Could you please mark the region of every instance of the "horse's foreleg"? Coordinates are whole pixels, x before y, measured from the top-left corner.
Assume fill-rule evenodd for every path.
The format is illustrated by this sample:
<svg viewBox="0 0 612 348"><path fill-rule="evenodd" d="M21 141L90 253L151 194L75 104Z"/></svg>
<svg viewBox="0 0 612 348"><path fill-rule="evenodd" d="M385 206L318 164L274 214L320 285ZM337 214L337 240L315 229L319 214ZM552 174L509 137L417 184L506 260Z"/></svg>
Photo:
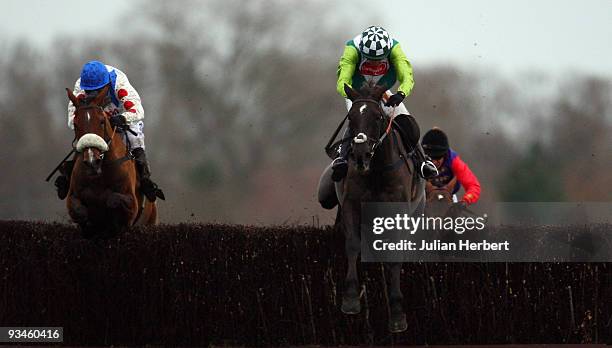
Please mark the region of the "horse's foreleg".
<svg viewBox="0 0 612 348"><path fill-rule="evenodd" d="M360 251L359 217L360 211L355 209L360 209L360 207L346 201L342 206L342 213L345 232L345 249L347 257L347 276L346 274L342 303L342 311L347 314L355 314L359 313L361 309L358 277L357 270L357 261Z"/></svg>
<svg viewBox="0 0 612 348"><path fill-rule="evenodd" d="M68 196L67 202L67 206L69 214L72 220L76 223L80 225L85 224L88 220L88 214L87 209L82 203L80 199L79 199L72 194Z"/></svg>
<svg viewBox="0 0 612 348"><path fill-rule="evenodd" d="M80 233L82 237L88 239L94 237L98 232L96 226L90 219L87 208L81 201L80 199L71 194L67 197L67 205L69 214L72 220L79 225Z"/></svg>
<svg viewBox="0 0 612 348"><path fill-rule="evenodd" d="M400 286L400 278L402 263L385 263L385 268L390 269L390 276L387 281L387 289L388 293L390 314L389 323L389 331L393 333L404 332L407 328L406 315L405 315L402 304L403 300L403 295Z"/></svg>
<svg viewBox="0 0 612 348"><path fill-rule="evenodd" d="M112 228L111 234L116 234L123 229L128 227L132 221L137 211L137 204L133 195L115 192L111 192L106 201L107 207L112 210L111 219L112 223L111 230Z"/></svg>

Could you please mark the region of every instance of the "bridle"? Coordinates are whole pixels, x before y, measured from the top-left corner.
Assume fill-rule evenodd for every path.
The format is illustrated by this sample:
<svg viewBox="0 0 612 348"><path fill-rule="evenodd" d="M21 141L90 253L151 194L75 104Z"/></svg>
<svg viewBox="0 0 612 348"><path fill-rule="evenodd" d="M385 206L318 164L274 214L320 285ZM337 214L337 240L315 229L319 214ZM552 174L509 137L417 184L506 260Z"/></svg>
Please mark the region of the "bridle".
<svg viewBox="0 0 612 348"><path fill-rule="evenodd" d="M124 157L111 161L107 161L103 162L103 165L120 164L128 160L134 159L131 153L129 147L129 145L126 141L126 154ZM112 142L117 130L118 126L112 126L112 132L109 138L107 126L105 121L103 128L104 130L103 139L106 143L109 149L110 149ZM110 115L106 112L102 106L96 105L88 105L86 106L76 106L75 115L76 118L76 110L98 109L104 114L106 118ZM101 151L100 155L100 159L104 161L105 153ZM75 134L75 138L73 141L73 149L75 149L76 133ZM75 123L74 127L77 128Z"/></svg>
<svg viewBox="0 0 612 348"><path fill-rule="evenodd" d="M103 128L104 130L103 139L106 143L109 148L112 142L112 140L116 131L116 127L113 127L113 131L111 136L107 138L108 134L106 123L105 121L104 124ZM80 110L99 109L107 118L108 114L101 106L97 105L91 105L87 106L77 106L75 112L75 118L76 116L76 110ZM104 157L104 153L99 154L102 160ZM74 126L76 130L77 129L76 124ZM87 121L90 122L90 120Z"/></svg>
<svg viewBox="0 0 612 348"><path fill-rule="evenodd" d="M389 123L384 132L382 131L383 125L385 121L385 114L379 102L374 99L370 98L360 98L354 100L350 110L347 117L355 107L357 103L367 103L374 104L378 113L380 116L377 120L377 134L379 134L379 138L375 139L369 138L366 134L362 133L357 134L352 140L353 144L359 144L367 142L370 147L370 152L369 150L370 157L373 157L377 149L383 142L390 132L392 128L392 124L393 120L390 116Z"/></svg>

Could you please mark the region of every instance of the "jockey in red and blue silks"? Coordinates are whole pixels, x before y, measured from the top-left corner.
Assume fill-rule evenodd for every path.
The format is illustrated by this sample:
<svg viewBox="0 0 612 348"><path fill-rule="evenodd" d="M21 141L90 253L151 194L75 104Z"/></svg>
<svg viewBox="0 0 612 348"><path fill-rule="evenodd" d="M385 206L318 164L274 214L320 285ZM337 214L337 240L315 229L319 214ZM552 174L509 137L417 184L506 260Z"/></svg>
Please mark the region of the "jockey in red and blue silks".
<svg viewBox="0 0 612 348"><path fill-rule="evenodd" d="M427 179L431 184L437 187L442 187L450 183L456 176L457 182L451 193L456 194L462 186L465 192L461 200L466 206L477 202L480 196L481 188L479 181L475 175L457 153L450 148L447 135L443 131L438 128L433 128L424 135L421 143L425 152L432 160L438 169L439 175L433 178Z"/></svg>

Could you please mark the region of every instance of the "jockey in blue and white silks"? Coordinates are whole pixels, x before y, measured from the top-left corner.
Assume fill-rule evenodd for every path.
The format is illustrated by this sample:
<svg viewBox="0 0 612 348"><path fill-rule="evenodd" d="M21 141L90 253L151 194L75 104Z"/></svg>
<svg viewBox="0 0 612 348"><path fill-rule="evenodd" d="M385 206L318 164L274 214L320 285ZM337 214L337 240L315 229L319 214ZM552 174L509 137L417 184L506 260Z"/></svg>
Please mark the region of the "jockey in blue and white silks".
<svg viewBox="0 0 612 348"><path fill-rule="evenodd" d="M110 102L103 108L111 117L124 116L126 123L135 134L127 132L132 148L145 147L143 130L144 124L144 111L139 94L130 83L125 73L114 67L95 61L86 63L81 73L81 77L76 80L73 92L78 99L86 97L90 92L99 90L110 84L109 94ZM72 130L75 107L69 100L68 107L68 125Z"/></svg>
<svg viewBox="0 0 612 348"><path fill-rule="evenodd" d="M141 189L150 201L154 201L157 197L164 199L163 193L150 178L150 171L145 152L144 117L144 111L139 94L129 81L125 73L116 68L98 61L90 61L83 66L80 76L76 81L73 92L77 99L81 99L94 95L104 88L109 85L107 102L103 109L109 115L111 124L119 129L128 128L124 133L129 144L140 176ZM56 181L59 199L64 199L68 193L69 182L68 178L72 168L68 169ZM68 125L72 130L76 107L70 100L68 106Z"/></svg>

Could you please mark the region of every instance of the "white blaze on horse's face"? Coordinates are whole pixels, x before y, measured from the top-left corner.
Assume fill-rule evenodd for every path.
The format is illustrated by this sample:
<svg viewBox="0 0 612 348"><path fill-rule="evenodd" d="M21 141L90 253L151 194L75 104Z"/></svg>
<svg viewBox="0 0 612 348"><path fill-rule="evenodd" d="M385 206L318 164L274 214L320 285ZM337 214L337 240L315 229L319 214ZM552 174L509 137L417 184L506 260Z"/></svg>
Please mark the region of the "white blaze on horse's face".
<svg viewBox="0 0 612 348"><path fill-rule="evenodd" d="M359 111L361 115L364 115L365 114L365 110L367 106L368 105L364 104L360 107Z"/></svg>
<svg viewBox="0 0 612 348"><path fill-rule="evenodd" d="M89 123L91 117L90 116L89 112L87 112L87 117Z"/></svg>
<svg viewBox="0 0 612 348"><path fill-rule="evenodd" d="M94 159L94 155L92 149L90 148L88 149L88 153L89 157L88 160L90 164L93 164Z"/></svg>
<svg viewBox="0 0 612 348"><path fill-rule="evenodd" d="M359 144L364 143L366 142L368 138L366 134L362 133L360 133L355 137L354 137L353 141L355 144Z"/></svg>
<svg viewBox="0 0 612 348"><path fill-rule="evenodd" d="M444 198L445 197L441 194L438 194L437 197L438 200L443 200Z"/></svg>

